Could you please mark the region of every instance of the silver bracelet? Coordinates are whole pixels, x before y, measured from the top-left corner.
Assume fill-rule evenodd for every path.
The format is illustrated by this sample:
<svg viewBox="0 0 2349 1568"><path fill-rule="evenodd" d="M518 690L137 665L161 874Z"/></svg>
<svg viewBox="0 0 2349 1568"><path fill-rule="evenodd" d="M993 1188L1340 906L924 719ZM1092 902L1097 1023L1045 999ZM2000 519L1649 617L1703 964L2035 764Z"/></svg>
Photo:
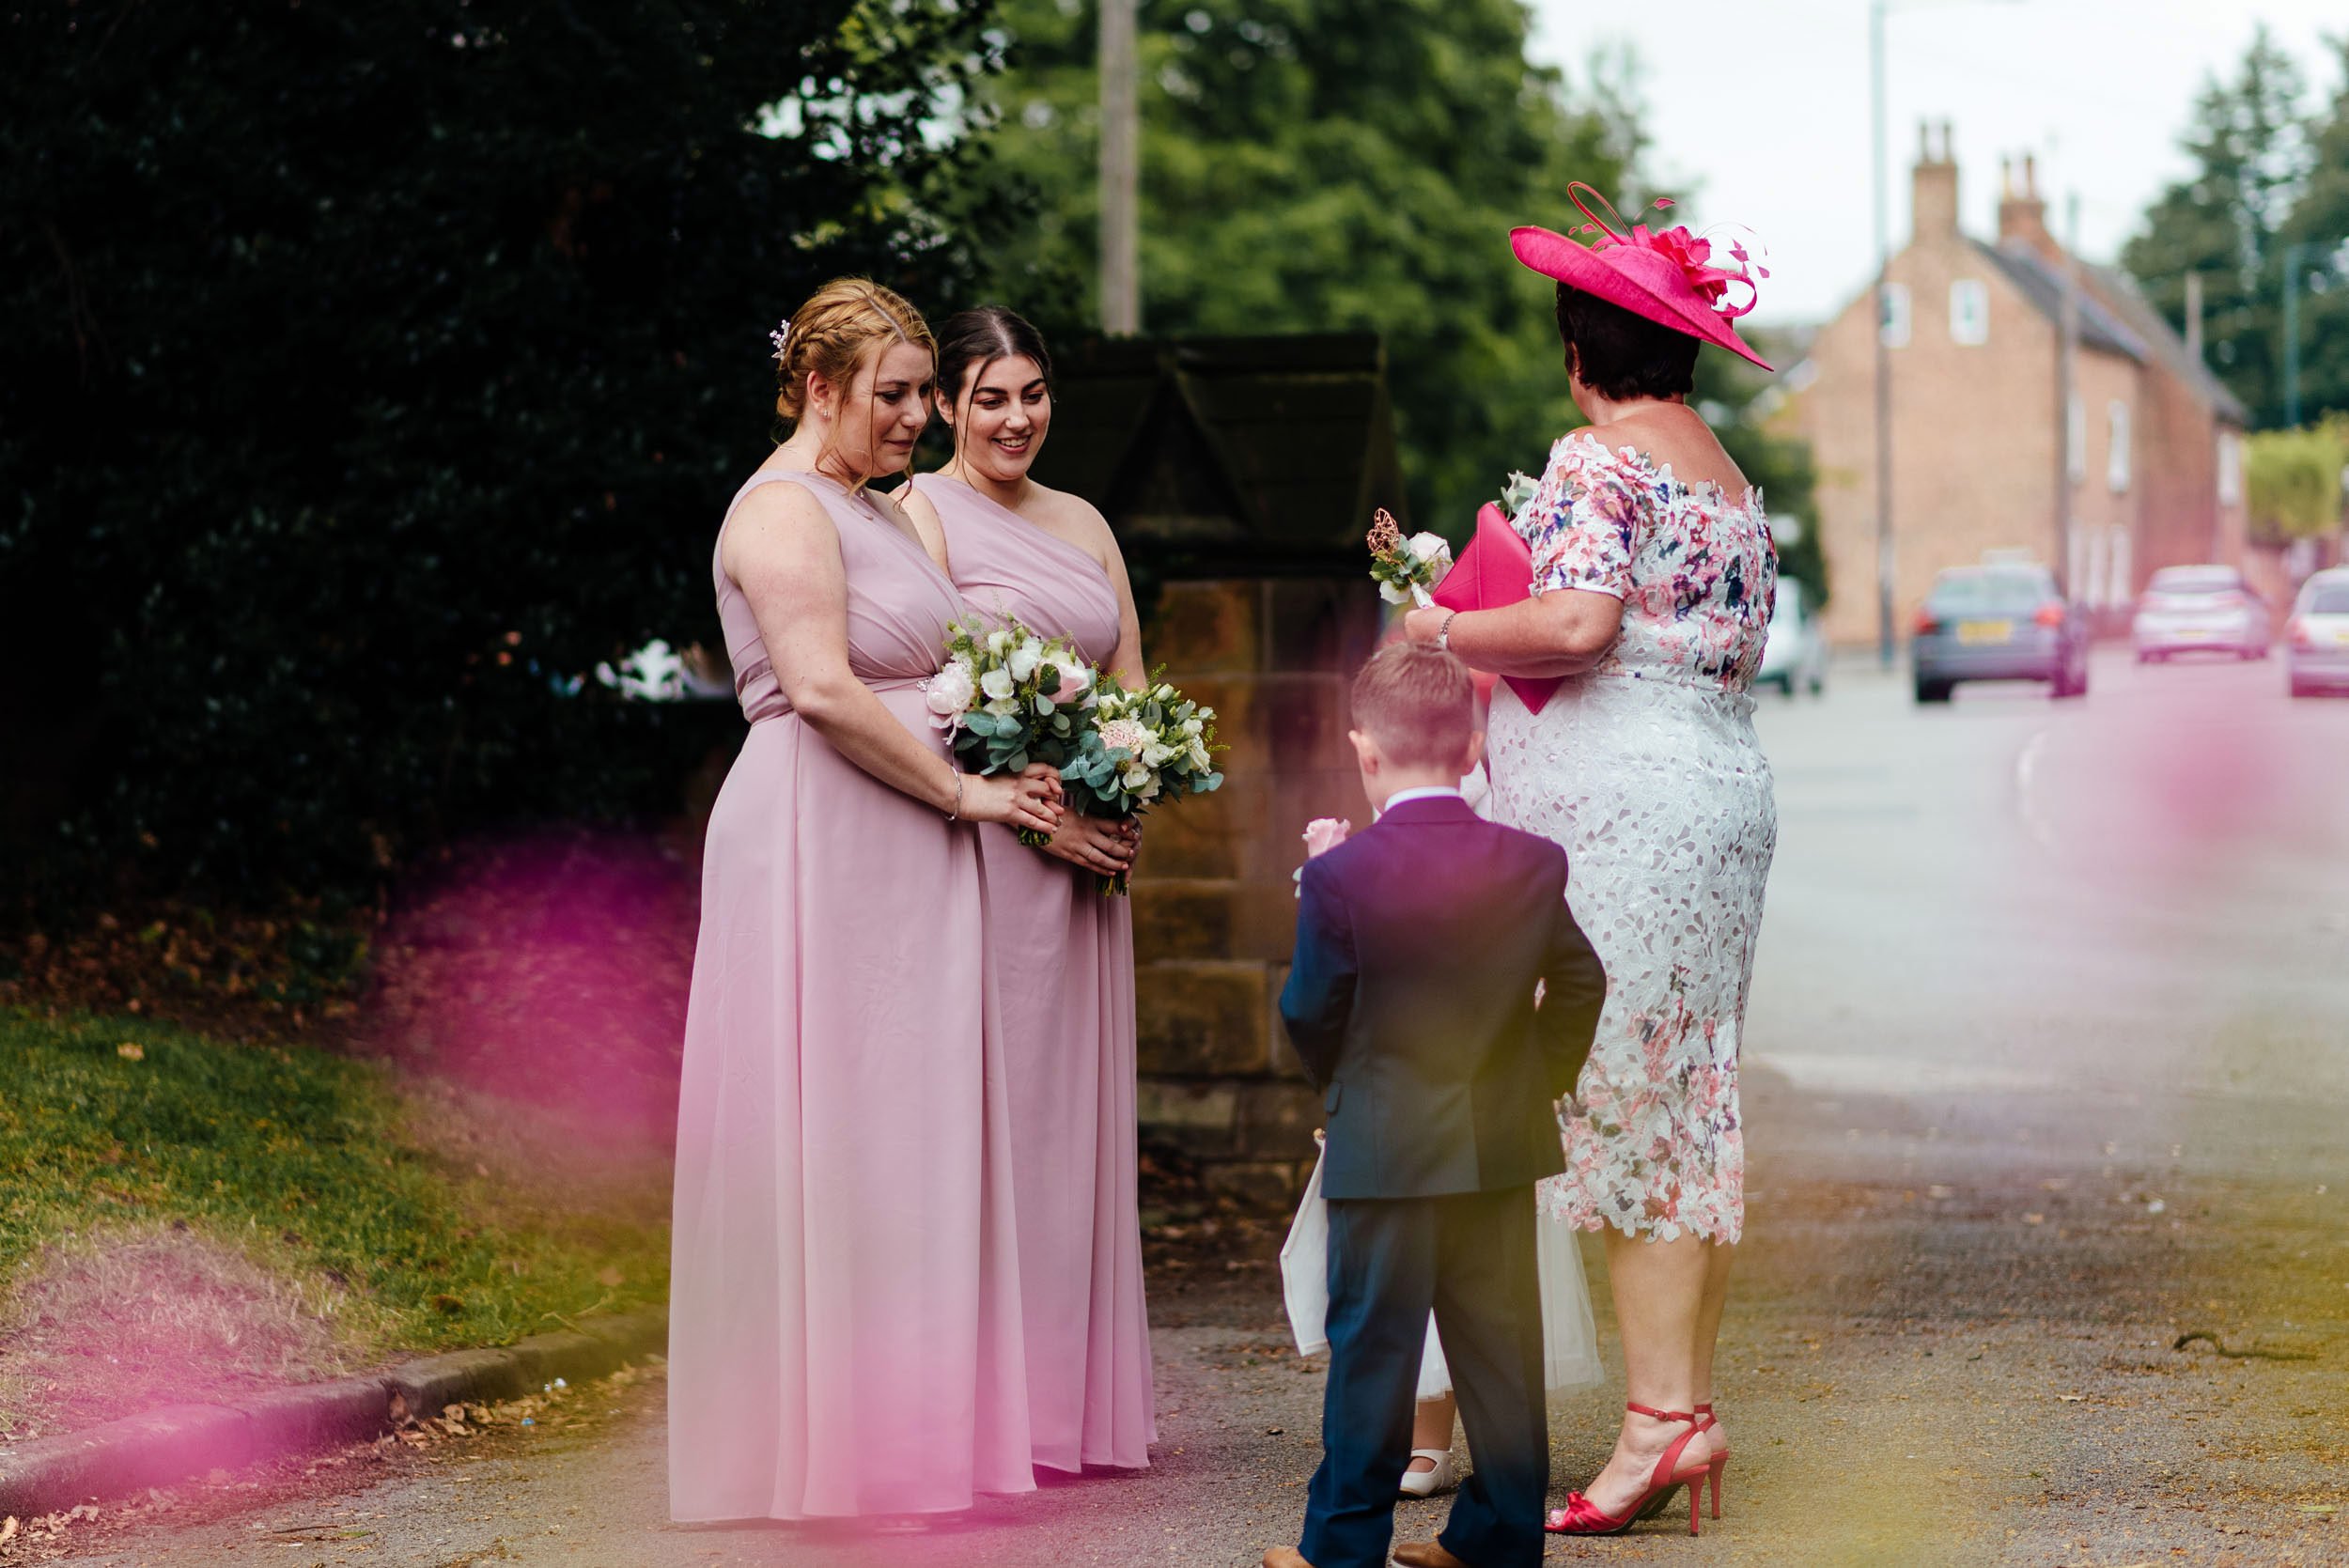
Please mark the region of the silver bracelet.
<svg viewBox="0 0 2349 1568"><path fill-rule="evenodd" d="M955 783L955 798L954 804L948 815L948 821L957 821L961 819L963 798L963 784L964 775L957 768L952 771Z"/></svg>
<svg viewBox="0 0 2349 1568"><path fill-rule="evenodd" d="M1440 624L1436 644L1439 651L1449 651L1449 640L1452 624L1459 613L1456 609L1448 612L1444 621Z"/></svg>

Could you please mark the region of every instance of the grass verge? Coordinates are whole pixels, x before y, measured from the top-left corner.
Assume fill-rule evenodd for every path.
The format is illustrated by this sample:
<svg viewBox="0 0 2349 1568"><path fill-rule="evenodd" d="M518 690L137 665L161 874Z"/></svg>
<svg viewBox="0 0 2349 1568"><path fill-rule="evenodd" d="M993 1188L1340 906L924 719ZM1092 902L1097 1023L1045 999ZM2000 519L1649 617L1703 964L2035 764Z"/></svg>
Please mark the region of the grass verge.
<svg viewBox="0 0 2349 1568"><path fill-rule="evenodd" d="M561 1129L536 1128L513 1108L468 1106L443 1091L410 1092L380 1067L294 1045L232 1044L146 1020L0 1010L0 1421L18 1436L101 1420L152 1404L300 1376L338 1374L406 1352L508 1342L583 1312L658 1301L665 1292L667 1254L657 1168L645 1160L635 1180L578 1181L564 1172L599 1165L600 1151L561 1148Z"/></svg>

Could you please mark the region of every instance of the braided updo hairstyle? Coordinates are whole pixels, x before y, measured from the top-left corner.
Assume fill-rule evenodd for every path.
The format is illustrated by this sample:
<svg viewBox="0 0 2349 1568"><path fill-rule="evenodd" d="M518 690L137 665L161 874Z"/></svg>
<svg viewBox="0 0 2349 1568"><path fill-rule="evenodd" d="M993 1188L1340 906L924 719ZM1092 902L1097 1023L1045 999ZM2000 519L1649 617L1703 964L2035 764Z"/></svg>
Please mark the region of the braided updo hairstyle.
<svg viewBox="0 0 2349 1568"><path fill-rule="evenodd" d="M926 320L911 304L893 289L863 278L844 277L824 284L790 317L784 347L778 358L779 388L775 403L778 415L796 424L805 414L809 376L820 375L843 395L865 362L897 342L922 347L936 360L937 343Z"/></svg>

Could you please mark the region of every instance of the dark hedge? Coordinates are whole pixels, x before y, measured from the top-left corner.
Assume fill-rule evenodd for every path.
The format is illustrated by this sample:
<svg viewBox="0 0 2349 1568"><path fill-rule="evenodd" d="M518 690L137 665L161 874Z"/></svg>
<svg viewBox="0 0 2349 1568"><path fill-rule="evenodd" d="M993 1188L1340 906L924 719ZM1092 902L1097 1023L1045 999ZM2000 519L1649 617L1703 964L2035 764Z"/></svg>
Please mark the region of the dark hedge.
<svg viewBox="0 0 2349 1568"><path fill-rule="evenodd" d="M579 0L550 4L46 3L8 8L0 33L0 640L13 675L0 683L1 872L22 891L364 894L428 844L511 818L606 815L670 806L689 761L739 723L728 708L624 706L595 687L566 699L552 685L650 637L715 638L708 562L719 508L774 432L766 330L824 276L867 272L940 310L967 302L985 226L1018 214L971 195L975 141L945 134L937 94L999 65L983 7L807 0Z"/></svg>

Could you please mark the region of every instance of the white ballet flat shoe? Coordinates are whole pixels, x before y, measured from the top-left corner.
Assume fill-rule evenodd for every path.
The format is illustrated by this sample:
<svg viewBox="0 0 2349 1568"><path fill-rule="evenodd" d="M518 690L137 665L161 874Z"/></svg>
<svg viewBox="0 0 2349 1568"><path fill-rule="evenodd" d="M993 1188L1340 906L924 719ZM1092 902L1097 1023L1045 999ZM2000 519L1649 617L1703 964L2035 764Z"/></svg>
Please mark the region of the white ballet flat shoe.
<svg viewBox="0 0 2349 1568"><path fill-rule="evenodd" d="M1400 1480L1400 1492L1405 1497L1425 1498L1454 1489L1456 1483L1455 1469L1450 1450L1413 1450L1412 1459L1425 1458L1434 1462L1434 1469L1423 1472L1407 1469Z"/></svg>

